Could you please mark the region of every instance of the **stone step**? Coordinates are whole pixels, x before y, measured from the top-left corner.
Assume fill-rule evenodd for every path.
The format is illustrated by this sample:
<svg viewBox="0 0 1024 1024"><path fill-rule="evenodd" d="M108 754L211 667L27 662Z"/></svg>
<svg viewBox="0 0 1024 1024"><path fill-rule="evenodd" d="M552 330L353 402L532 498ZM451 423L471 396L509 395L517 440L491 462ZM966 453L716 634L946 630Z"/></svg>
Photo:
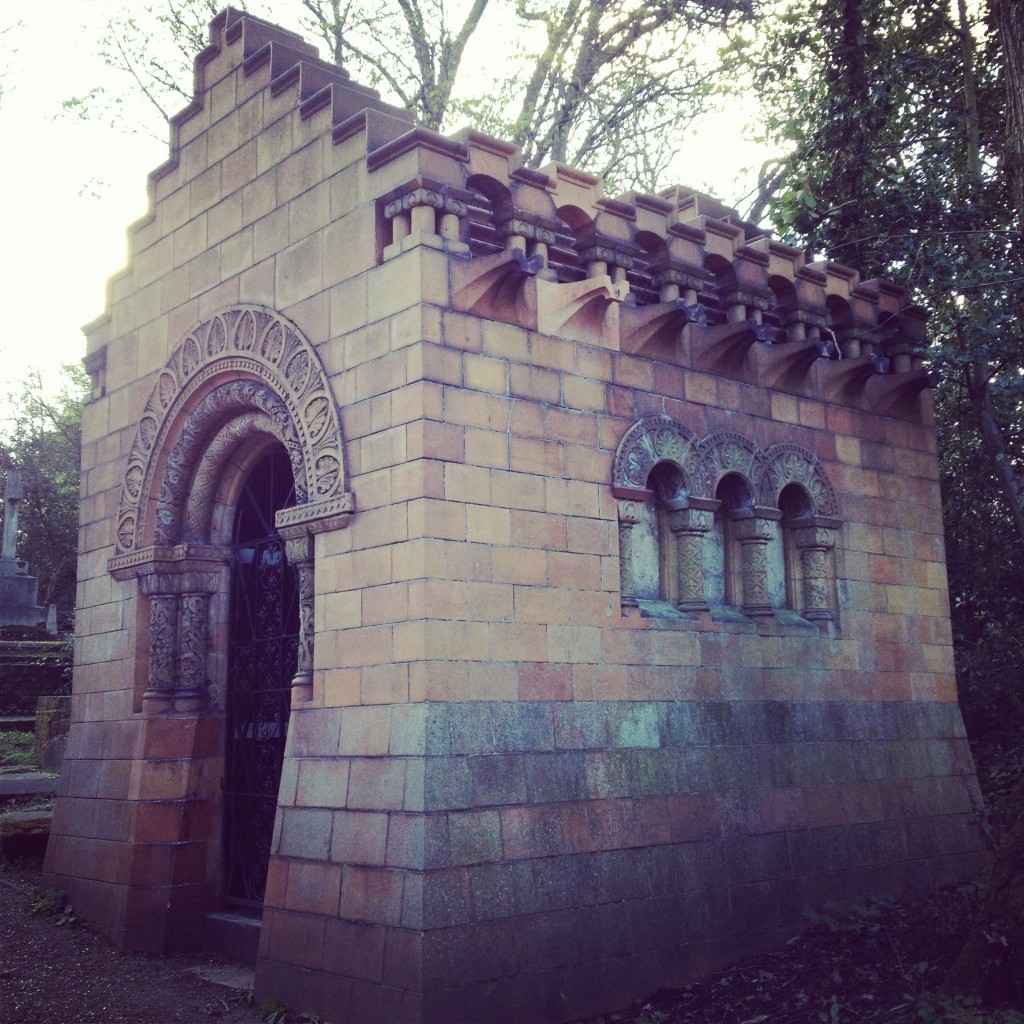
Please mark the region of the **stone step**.
<svg viewBox="0 0 1024 1024"><path fill-rule="evenodd" d="M40 772L33 772L22 769L16 769L12 770L0 770L0 799L8 797L51 794L56 792L59 776Z"/></svg>
<svg viewBox="0 0 1024 1024"><path fill-rule="evenodd" d="M20 856L39 856L44 853L51 825L52 813L48 810L28 810L26 811L12 811L0 814L0 855L13 857Z"/></svg>
<svg viewBox="0 0 1024 1024"><path fill-rule="evenodd" d="M34 716L7 715L5 716L0 716L0 731L15 731L34 732L36 720Z"/></svg>
<svg viewBox="0 0 1024 1024"><path fill-rule="evenodd" d="M204 939L206 947L246 963L255 963L258 951L261 925L261 921L259 917L225 911L208 914L204 921Z"/></svg>

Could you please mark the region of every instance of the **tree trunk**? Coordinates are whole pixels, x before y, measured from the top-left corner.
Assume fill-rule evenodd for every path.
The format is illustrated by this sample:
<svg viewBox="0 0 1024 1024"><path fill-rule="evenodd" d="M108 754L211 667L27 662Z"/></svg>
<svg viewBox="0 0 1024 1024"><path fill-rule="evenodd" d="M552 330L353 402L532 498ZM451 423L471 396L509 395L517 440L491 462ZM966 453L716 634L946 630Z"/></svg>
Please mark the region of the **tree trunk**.
<svg viewBox="0 0 1024 1024"><path fill-rule="evenodd" d="M994 5L1003 54L1007 102L1004 150L1002 166L1010 187L1019 227L1024 232L1024 20L1017 0L1000 0Z"/></svg>
<svg viewBox="0 0 1024 1024"><path fill-rule="evenodd" d="M948 993L980 995L987 1003L1020 1005L1024 1000L1024 778L1007 800L1006 815L1008 831L998 850L981 912L962 951L947 976L944 987Z"/></svg>

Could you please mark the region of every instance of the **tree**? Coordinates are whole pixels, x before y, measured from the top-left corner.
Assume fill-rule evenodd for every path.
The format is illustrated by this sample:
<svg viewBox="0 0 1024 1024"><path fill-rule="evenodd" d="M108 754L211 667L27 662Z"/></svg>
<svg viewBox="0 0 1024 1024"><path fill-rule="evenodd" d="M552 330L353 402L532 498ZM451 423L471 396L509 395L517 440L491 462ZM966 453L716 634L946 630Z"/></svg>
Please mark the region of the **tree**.
<svg viewBox="0 0 1024 1024"><path fill-rule="evenodd" d="M28 562L32 573L38 578L40 604L57 604L59 621L67 621L73 611L75 599L82 405L87 391L88 379L79 365L62 366L63 385L55 396L47 393L39 370L31 371L22 382L19 393L9 396L10 418L0 429L0 466L19 468L24 496L19 515L18 557Z"/></svg>
<svg viewBox="0 0 1024 1024"><path fill-rule="evenodd" d="M767 214L787 237L829 258L902 284L931 311L932 346L927 354L940 377L937 399L957 660L968 719L1016 728L1018 746L1024 725L1020 681L1024 674L1024 653L1019 642L1020 573L1024 565L1024 296L1021 159L1024 148L1024 39L1019 9L1009 0L996 0L983 18L963 0L941 5L925 0L895 3L890 0L801 0L782 13L751 74L767 104L766 124L787 153L766 167L752 213ZM1006 802L1015 823L1001 846L983 913L947 983L953 989L978 988L992 998L1020 997L1019 980L1024 972L1024 780Z"/></svg>
<svg viewBox="0 0 1024 1024"><path fill-rule="evenodd" d="M751 17L761 0L501 0L467 0L447 5L441 0L393 0L383 5L365 0L295 0L290 10L275 7L273 16L322 40L329 60L412 112L421 125L440 132L465 121L522 146L526 165L535 167L551 160L581 164L611 179L609 187L634 186L654 190L691 121L704 110L715 85L715 67L708 56L720 31ZM217 7L217 0L180 0L165 7L142 7L111 19L98 52L107 65L132 81L135 95L145 97L156 117L150 130L163 131L162 122L190 99L192 58L206 43L205 25ZM127 100L122 90L99 86L64 103L68 113L122 120L118 108ZM467 53L479 42L483 28L502 25L503 57L488 60L484 78L468 83ZM252 14L265 13L257 3L250 4Z"/></svg>

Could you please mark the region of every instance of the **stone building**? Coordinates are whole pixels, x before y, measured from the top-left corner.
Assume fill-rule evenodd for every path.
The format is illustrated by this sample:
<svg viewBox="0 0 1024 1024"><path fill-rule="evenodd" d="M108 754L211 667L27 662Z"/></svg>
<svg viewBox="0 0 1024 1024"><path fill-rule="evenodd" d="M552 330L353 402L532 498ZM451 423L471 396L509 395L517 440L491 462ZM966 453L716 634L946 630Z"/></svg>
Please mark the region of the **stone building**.
<svg viewBox="0 0 1024 1024"><path fill-rule="evenodd" d="M171 122L171 159L151 175L151 213L131 228L128 266L111 280L107 313L86 328L92 392L83 421L83 499L73 716L45 874L122 948L164 950L200 942L247 916L258 936L257 991L334 1020L562 1020L597 1013L784 939L822 901L929 887L970 874L984 857L970 817L978 792L956 700L930 394L918 357L925 319L900 290L833 263L813 263L713 201L685 190L606 198L599 179L563 165L527 170L512 146L469 130L447 138L424 130L325 63L298 37L230 8L216 18L196 66L195 100Z"/></svg>

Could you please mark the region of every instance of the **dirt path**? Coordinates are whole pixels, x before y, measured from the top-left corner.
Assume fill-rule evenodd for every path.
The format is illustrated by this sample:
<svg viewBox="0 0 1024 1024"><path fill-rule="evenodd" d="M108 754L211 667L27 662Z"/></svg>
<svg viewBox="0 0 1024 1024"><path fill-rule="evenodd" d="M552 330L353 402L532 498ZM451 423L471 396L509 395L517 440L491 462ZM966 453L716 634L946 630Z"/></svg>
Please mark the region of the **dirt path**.
<svg viewBox="0 0 1024 1024"><path fill-rule="evenodd" d="M249 1005L247 992L202 980L189 969L222 971L239 965L209 954L169 958L117 953L101 935L67 921L60 925L60 912L45 916L29 912L38 897L40 863L26 862L17 867L0 862L0 1024L200 1024L207 1021L225 1024L255 1024L261 1020L256 1008Z"/></svg>

